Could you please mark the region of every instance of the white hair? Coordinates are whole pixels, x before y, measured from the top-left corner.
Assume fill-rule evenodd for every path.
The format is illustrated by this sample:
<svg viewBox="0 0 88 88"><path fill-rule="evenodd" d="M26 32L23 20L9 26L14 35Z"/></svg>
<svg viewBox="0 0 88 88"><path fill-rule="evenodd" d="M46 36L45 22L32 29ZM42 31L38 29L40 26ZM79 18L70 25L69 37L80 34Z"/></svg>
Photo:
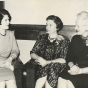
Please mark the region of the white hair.
<svg viewBox="0 0 88 88"><path fill-rule="evenodd" d="M77 14L77 20L76 21L80 20L80 23L81 21L84 25L88 25L88 12L84 11L83 11Z"/></svg>
<svg viewBox="0 0 88 88"><path fill-rule="evenodd" d="M84 20L88 19L88 12L84 11L83 11L78 14L77 15L78 20L79 19L83 19Z"/></svg>

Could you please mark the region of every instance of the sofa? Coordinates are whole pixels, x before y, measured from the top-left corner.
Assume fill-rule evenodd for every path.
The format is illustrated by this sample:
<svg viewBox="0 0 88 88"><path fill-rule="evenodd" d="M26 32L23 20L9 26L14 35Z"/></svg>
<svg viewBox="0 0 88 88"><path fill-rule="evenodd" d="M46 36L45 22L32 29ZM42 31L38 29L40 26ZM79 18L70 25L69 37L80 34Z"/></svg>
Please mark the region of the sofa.
<svg viewBox="0 0 88 88"><path fill-rule="evenodd" d="M13 30L15 34L15 36L17 40L18 45L20 50L20 53L19 57L20 59L23 64L20 68L16 68L15 72L14 70L15 74L18 88L34 88L35 83L36 79L36 73L37 65L33 63L31 58L30 55L30 50L31 50L33 46L36 41L37 36L40 34L44 34L45 32L45 25L36 25L20 24L12 24L10 28L10 30ZM64 25L63 29L58 33L66 36L71 40L72 36L76 34L75 27L74 25ZM18 75L19 73L20 75L20 76Z"/></svg>

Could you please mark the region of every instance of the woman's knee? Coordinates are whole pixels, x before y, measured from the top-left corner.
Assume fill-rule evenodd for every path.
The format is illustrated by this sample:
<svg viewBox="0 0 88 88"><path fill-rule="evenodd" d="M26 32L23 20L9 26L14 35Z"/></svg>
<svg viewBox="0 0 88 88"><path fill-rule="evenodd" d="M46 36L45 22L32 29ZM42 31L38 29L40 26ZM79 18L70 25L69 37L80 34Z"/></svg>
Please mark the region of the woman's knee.
<svg viewBox="0 0 88 88"><path fill-rule="evenodd" d="M75 88L73 84L69 79L67 82L67 87L70 88Z"/></svg>
<svg viewBox="0 0 88 88"><path fill-rule="evenodd" d="M39 78L36 82L35 88L42 88L44 85L46 81L47 77L48 76L44 76L44 77Z"/></svg>
<svg viewBox="0 0 88 88"><path fill-rule="evenodd" d="M0 84L0 88L5 88L5 81L1 81Z"/></svg>
<svg viewBox="0 0 88 88"><path fill-rule="evenodd" d="M60 77L58 79L58 83L57 88L67 88L67 80ZM64 85L63 86L63 84L64 84Z"/></svg>
<svg viewBox="0 0 88 88"><path fill-rule="evenodd" d="M46 80L45 88L52 88L48 82Z"/></svg>
<svg viewBox="0 0 88 88"><path fill-rule="evenodd" d="M58 80L59 83L67 82L67 80L62 78L63 77L59 77Z"/></svg>
<svg viewBox="0 0 88 88"><path fill-rule="evenodd" d="M6 81L6 84L7 88L11 88L12 85L13 88L17 88L15 79L11 79L11 80Z"/></svg>

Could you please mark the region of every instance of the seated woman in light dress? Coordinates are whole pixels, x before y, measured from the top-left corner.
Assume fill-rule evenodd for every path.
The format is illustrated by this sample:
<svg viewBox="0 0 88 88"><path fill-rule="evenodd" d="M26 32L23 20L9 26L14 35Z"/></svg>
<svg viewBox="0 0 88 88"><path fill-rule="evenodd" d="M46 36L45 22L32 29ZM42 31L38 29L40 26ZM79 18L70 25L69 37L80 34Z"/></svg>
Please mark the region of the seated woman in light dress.
<svg viewBox="0 0 88 88"><path fill-rule="evenodd" d="M65 36L58 34L59 31L63 28L63 24L61 20L58 16L51 15L47 17L46 20L46 34L43 34L38 36L35 44L32 50L31 51L31 55L32 59L34 59L37 63L38 61L39 66L38 64L37 75L37 79L36 83L35 88L42 88L44 85L45 83L45 87L48 88L56 88L57 86L58 79L59 75L64 69L66 65L65 62L65 58L67 53L69 42L70 42L68 38Z"/></svg>
<svg viewBox="0 0 88 88"><path fill-rule="evenodd" d="M83 11L81 12L77 15L76 26L77 35L73 36L72 41L71 39L71 44L69 46L67 56L66 58L68 67L69 68L68 70L61 73L61 77L59 79L58 88L88 88L88 12Z"/></svg>
<svg viewBox="0 0 88 88"><path fill-rule="evenodd" d="M13 71L14 69L12 65L11 64L12 60L17 58L17 57L19 53L19 52L15 38L14 33L11 31L7 29L9 29L9 25L10 23L11 17L8 11L4 9L0 9L0 88L5 88L6 85L6 88L17 88L16 85L15 79Z"/></svg>

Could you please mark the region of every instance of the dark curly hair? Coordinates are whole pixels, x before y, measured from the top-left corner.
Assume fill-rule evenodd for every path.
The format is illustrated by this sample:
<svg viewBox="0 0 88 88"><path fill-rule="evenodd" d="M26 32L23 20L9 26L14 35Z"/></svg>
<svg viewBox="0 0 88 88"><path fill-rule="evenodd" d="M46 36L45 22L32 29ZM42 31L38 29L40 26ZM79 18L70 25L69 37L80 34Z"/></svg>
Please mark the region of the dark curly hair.
<svg viewBox="0 0 88 88"><path fill-rule="evenodd" d="M9 12L8 11L4 9L0 9L0 25L2 20L4 16L4 15L8 15L9 18L9 22L11 20L11 16Z"/></svg>
<svg viewBox="0 0 88 88"><path fill-rule="evenodd" d="M53 15L51 15L47 17L46 20L53 20L57 26L58 31L60 31L63 27L63 23L61 19L57 16Z"/></svg>

